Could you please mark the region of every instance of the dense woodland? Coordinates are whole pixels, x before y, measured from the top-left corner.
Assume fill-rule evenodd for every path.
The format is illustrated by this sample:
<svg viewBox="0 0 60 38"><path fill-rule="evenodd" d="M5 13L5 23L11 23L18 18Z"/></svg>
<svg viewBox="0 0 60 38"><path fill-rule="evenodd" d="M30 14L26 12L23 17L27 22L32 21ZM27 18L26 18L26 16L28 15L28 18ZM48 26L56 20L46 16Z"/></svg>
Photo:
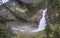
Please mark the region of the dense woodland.
<svg viewBox="0 0 60 38"><path fill-rule="evenodd" d="M2 19L0 19L0 38L60 38L60 0L43 0L40 2L36 4L33 3L28 3L23 1L19 1L19 0L13 0L13 2L17 3L16 6L12 5L12 3L11 4L7 2L6 4L2 4L2 5L0 5L0 7L1 9L0 9L0 18L2 18ZM34 16L33 15L37 14L37 12L39 9L42 9L44 7L44 1L47 1L47 8L48 8L47 13L46 13L46 22L47 22L47 24L45 30L39 32L34 34L23 34L23 33L20 33L20 34L13 34L13 32L11 31L11 27L6 25L6 23L7 21L14 21L15 20L15 17L21 20L21 22L26 22L26 23L30 23L33 24L34 23L34 24L37 24L35 23L35 19L29 19ZM25 12L21 12L19 10L17 11L15 10L15 7L18 7L17 10L19 8L20 9L20 8L23 8L24 10L26 9L26 10L29 10ZM1 12L2 10L6 8L6 10L9 10L6 12L6 11ZM4 13L6 13L6 15L4 15ZM7 12L9 12L8 14ZM14 16L12 16L13 14ZM39 0L36 0L39 1ZM17 5L17 4L19 4ZM20 5L20 7L19 6ZM5 12L3 13L3 12ZM12 13L10 14L10 13ZM8 3L8 4L7 3ZM14 4L14 3L13 3ZM14 9L14 10L13 9ZM20 13L19 12L20 12ZM3 13L3 14L2 13ZM33 23L32 22L33 22Z"/></svg>

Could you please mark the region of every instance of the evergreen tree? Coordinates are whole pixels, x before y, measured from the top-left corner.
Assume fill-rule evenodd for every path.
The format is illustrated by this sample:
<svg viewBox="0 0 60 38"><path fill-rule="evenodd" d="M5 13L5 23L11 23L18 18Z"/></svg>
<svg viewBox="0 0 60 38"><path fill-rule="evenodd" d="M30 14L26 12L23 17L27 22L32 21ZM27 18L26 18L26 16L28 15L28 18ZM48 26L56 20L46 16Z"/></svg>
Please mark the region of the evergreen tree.
<svg viewBox="0 0 60 38"><path fill-rule="evenodd" d="M60 38L59 32L58 31L54 31L54 33L53 38Z"/></svg>
<svg viewBox="0 0 60 38"><path fill-rule="evenodd" d="M53 37L54 38L60 38L60 26L59 24L54 32Z"/></svg>
<svg viewBox="0 0 60 38"><path fill-rule="evenodd" d="M11 38L10 32L8 28L6 28L6 26L2 24L0 24L0 38Z"/></svg>
<svg viewBox="0 0 60 38"><path fill-rule="evenodd" d="M50 27L50 25L47 25L45 29L46 34L46 38L50 38L50 33L51 35L52 29Z"/></svg>

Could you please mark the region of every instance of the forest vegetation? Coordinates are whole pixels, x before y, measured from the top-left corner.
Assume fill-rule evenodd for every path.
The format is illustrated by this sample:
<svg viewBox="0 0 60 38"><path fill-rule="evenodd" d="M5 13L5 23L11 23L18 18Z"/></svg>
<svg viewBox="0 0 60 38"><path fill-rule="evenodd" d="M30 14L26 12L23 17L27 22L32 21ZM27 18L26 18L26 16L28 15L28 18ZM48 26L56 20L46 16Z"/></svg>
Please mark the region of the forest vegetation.
<svg viewBox="0 0 60 38"><path fill-rule="evenodd" d="M0 9L0 18L2 18L2 19L0 19L0 38L60 38L60 0L44 0L47 1L48 4L47 4L47 8L48 8L47 13L46 13L46 22L48 23L46 24L45 30L38 32L38 33L31 33L31 34L28 34L28 33L13 34L12 30L10 29L12 27L8 26L6 24L7 21L14 21L15 20L15 17L21 20L20 22L24 22L24 23L26 22L26 23L36 24L36 23L32 23L32 22L35 22L35 19L32 20L30 19L31 18L33 17L33 15L37 14L37 12L39 9L42 9L44 7L44 3L43 0L40 2L36 4L33 3L27 3L23 1L19 1L19 0L14 0L14 2L18 3L16 4L16 6L13 5L14 3L9 4L8 2L5 4L0 5L0 7L1 9ZM19 11L21 7L21 10L23 10L24 12L21 12ZM5 10L3 12L1 12L4 9L6 8L6 11ZM19 7L19 5L22 5ZM15 7L17 7L16 9ZM9 12L8 14L7 12ZM13 9L15 9L13 10ZM6 11L8 11L6 12ZM39 0L38 0L39 1ZM17 2L16 1L17 1ZM8 4L7 4L8 3ZM18 5L17 4L18 4ZM18 9L18 10L17 10ZM25 11L24 11L25 10ZM10 11L10 12L9 11ZM5 14L4 13L5 13ZM10 14L11 13L11 14ZM14 15L14 16L13 16Z"/></svg>

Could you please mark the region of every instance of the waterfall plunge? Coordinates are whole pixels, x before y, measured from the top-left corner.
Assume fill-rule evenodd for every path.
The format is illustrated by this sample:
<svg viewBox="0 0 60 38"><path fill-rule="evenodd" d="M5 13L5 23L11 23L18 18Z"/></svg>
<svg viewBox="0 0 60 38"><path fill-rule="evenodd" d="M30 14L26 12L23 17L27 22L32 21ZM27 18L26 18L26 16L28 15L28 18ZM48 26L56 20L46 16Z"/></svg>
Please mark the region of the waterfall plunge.
<svg viewBox="0 0 60 38"><path fill-rule="evenodd" d="M38 32L44 30L46 25L45 15L46 15L47 8L42 11L43 14L41 19L39 23L39 25L37 29L32 29L34 30L30 29L32 30L24 30L17 28L13 28L11 29L16 30L22 32ZM27 27L27 29L28 29L28 28Z"/></svg>
<svg viewBox="0 0 60 38"><path fill-rule="evenodd" d="M45 9L44 11L43 9L43 14L41 20L40 19L39 25L37 29L30 31L32 32L36 32L41 31L45 29L46 23L45 16L47 9Z"/></svg>

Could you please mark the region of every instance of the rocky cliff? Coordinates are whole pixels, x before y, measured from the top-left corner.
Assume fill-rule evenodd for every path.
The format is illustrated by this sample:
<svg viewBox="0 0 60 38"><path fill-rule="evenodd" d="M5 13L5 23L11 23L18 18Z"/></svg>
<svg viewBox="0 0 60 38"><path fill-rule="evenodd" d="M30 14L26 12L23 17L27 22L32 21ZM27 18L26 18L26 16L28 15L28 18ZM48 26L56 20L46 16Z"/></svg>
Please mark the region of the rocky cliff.
<svg viewBox="0 0 60 38"><path fill-rule="evenodd" d="M38 0L37 3L36 2L35 4L36 0L34 0L31 2L32 1L26 2L25 1L27 0L9 0L7 3L0 5L0 20L6 23L7 27L8 26L16 27L22 25L26 25L30 26L28 25L34 26L38 24L40 19L41 19L42 11L42 9L41 12L38 11L44 7L43 6L44 4L43 5L43 0Z"/></svg>

